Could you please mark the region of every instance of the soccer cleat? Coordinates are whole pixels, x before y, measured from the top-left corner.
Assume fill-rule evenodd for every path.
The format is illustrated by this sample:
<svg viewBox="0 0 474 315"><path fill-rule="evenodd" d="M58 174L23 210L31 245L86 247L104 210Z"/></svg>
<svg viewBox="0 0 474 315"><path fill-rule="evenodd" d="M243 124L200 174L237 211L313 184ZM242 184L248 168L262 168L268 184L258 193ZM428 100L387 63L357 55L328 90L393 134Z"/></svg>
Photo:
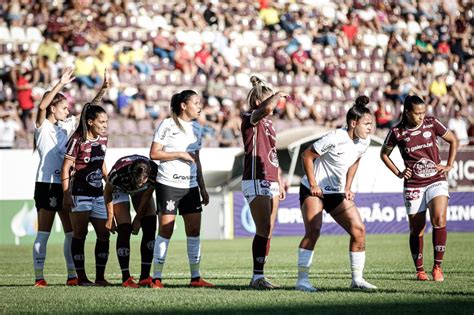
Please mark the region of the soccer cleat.
<svg viewBox="0 0 474 315"><path fill-rule="evenodd" d="M97 285L95 284L88 279L87 278L85 279L78 279L77 284L79 286L93 286Z"/></svg>
<svg viewBox="0 0 474 315"><path fill-rule="evenodd" d="M214 284L208 282L201 278L200 277L198 281L191 281L190 284L191 287L214 287Z"/></svg>
<svg viewBox="0 0 474 315"><path fill-rule="evenodd" d="M419 281L429 281L429 277L427 275L425 271L418 271L416 274L418 282Z"/></svg>
<svg viewBox="0 0 474 315"><path fill-rule="evenodd" d="M78 284L78 278L76 277L72 278L68 278L66 282L66 286L77 286Z"/></svg>
<svg viewBox="0 0 474 315"><path fill-rule="evenodd" d="M164 286L160 280L158 279L154 279L153 281L152 279L151 286L149 287L156 289L160 289L164 288Z"/></svg>
<svg viewBox="0 0 474 315"><path fill-rule="evenodd" d="M142 287L151 287L152 281L152 277L148 277L148 278L143 279L139 281L138 285Z"/></svg>
<svg viewBox="0 0 474 315"><path fill-rule="evenodd" d="M317 290L317 289L313 287L309 280L310 279L305 278L303 279L298 279L295 286L295 289L300 291L311 292L316 292Z"/></svg>
<svg viewBox="0 0 474 315"><path fill-rule="evenodd" d="M355 281L356 280L352 280L350 287L352 289L370 290L374 290L378 288L377 287L367 282L367 281L363 279Z"/></svg>
<svg viewBox="0 0 474 315"><path fill-rule="evenodd" d="M261 277L263 278L260 278L253 280L250 281L250 287L261 290L270 290L274 289L279 288L279 286L271 283L271 282L266 279L267 278Z"/></svg>
<svg viewBox="0 0 474 315"><path fill-rule="evenodd" d="M39 279L41 280L36 280L34 286L37 287L46 287L48 286L47 282L43 279Z"/></svg>
<svg viewBox="0 0 474 315"><path fill-rule="evenodd" d="M107 286L112 286L112 284L107 281L108 280L102 279L100 280L95 280L95 285L98 286L106 287Z"/></svg>
<svg viewBox="0 0 474 315"><path fill-rule="evenodd" d="M442 282L444 281L444 275L442 270L440 266L434 266L432 272L433 281Z"/></svg>
<svg viewBox="0 0 474 315"><path fill-rule="evenodd" d="M140 288L140 286L134 282L134 280L132 276L130 276L127 280L122 283L123 288L124 287L135 288Z"/></svg>

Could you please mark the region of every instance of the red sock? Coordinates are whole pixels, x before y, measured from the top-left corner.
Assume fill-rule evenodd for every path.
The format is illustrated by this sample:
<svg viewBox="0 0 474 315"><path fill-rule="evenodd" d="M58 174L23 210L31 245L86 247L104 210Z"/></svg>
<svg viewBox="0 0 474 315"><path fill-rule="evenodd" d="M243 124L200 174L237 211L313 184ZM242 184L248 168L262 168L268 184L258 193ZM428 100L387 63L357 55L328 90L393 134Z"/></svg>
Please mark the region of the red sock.
<svg viewBox="0 0 474 315"><path fill-rule="evenodd" d="M409 242L410 244L410 249L412 256L416 269L417 272L424 271L423 262L423 236L414 235L410 234Z"/></svg>
<svg viewBox="0 0 474 315"><path fill-rule="evenodd" d="M446 245L447 235L446 227L441 227L443 228L433 228L432 234L432 238L434 251L434 265L436 266L440 266L443 260L444 254L446 249Z"/></svg>
<svg viewBox="0 0 474 315"><path fill-rule="evenodd" d="M266 257L268 253L269 249L269 240L271 239L256 235L255 236L252 244L253 264L254 274L263 274L264 269L264 265L266 261Z"/></svg>

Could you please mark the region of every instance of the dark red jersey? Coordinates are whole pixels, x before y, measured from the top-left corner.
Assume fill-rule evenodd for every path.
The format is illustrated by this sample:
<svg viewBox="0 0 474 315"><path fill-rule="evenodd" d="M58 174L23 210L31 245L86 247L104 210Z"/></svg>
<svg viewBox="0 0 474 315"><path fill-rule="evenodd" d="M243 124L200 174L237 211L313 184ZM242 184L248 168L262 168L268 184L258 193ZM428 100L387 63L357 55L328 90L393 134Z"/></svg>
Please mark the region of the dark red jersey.
<svg viewBox="0 0 474 315"><path fill-rule="evenodd" d="M148 162L151 168L147 183L142 187L138 190L143 190L147 189L151 185L155 185L158 171L158 167L156 163L146 157L139 155L131 155L120 158L114 165L109 172L108 177L109 182L114 186L114 192L123 192L129 194L133 193L137 191L133 186L132 172L131 168L134 162L138 160L142 160Z"/></svg>
<svg viewBox="0 0 474 315"><path fill-rule="evenodd" d="M447 133L448 129L436 119L433 117L426 117L423 122L419 127L412 129L408 128L401 122L390 130L385 140L384 145L388 147L393 147L398 146L406 168L412 169L412 177L404 182L405 187L422 187L441 180L446 180L445 174L436 172L436 167L441 161L437 141L437 137L442 137Z"/></svg>
<svg viewBox="0 0 474 315"><path fill-rule="evenodd" d="M71 185L73 195L88 196L99 196L103 194L103 185L102 181L103 177L102 168L104 161L107 145L107 137L98 136L96 139L83 141L79 136L72 136L68 142L65 157L75 161L75 171L71 174L72 178Z"/></svg>
<svg viewBox="0 0 474 315"><path fill-rule="evenodd" d="M251 180L256 179L273 181L278 182L278 170L279 164L276 147L276 134L271 120L265 118L261 119L255 126L250 121L252 110L243 114L241 127L244 146L244 161L243 180Z"/></svg>

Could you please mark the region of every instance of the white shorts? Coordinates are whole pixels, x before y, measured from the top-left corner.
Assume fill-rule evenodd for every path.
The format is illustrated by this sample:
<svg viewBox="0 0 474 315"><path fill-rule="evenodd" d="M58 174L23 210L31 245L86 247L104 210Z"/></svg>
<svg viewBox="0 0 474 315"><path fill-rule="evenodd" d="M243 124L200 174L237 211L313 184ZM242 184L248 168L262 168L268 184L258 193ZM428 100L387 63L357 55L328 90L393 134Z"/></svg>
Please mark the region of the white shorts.
<svg viewBox="0 0 474 315"><path fill-rule="evenodd" d="M427 210L429 202L434 198L438 196L447 196L449 199L448 185L447 181L440 181L431 184L425 187L417 188L404 188L403 194L405 203L406 210L408 215L419 213Z"/></svg>
<svg viewBox="0 0 474 315"><path fill-rule="evenodd" d="M73 206L71 210L73 212L78 212L91 211L90 217L101 219L107 219L107 213L103 196L92 197L88 196L79 196L73 195Z"/></svg>
<svg viewBox="0 0 474 315"><path fill-rule="evenodd" d="M125 193L121 192L115 192L113 193L112 194L112 201L113 205L121 203L130 202L130 194Z"/></svg>
<svg viewBox="0 0 474 315"><path fill-rule="evenodd" d="M251 203L256 196L267 196L271 198L280 194L279 187L279 183L266 180L242 180L242 191L249 204Z"/></svg>

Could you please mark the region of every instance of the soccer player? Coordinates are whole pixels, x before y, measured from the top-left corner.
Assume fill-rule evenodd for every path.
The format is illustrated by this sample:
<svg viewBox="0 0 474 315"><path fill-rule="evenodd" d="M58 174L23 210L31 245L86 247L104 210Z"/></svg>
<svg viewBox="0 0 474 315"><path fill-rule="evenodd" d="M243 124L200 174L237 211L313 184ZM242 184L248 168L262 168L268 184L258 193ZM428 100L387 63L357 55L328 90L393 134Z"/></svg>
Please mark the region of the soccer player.
<svg viewBox="0 0 474 315"><path fill-rule="evenodd" d="M183 217L187 239L187 250L191 273L190 287L210 287L215 286L201 278L200 269L201 252L200 233L202 204L207 205L210 200L204 183L199 154L201 148L202 128L196 120L201 112L201 101L197 93L191 90L185 90L173 95L171 101L171 109L172 117L164 120L156 129L150 151L150 158L159 161L156 194L159 229L155 242L153 259L154 273L152 284L152 288L163 288L162 279L162 271L166 258L169 242L173 232L177 212Z"/></svg>
<svg viewBox="0 0 474 315"><path fill-rule="evenodd" d="M421 98L413 94L405 99L402 120L388 133L381 151L381 159L390 170L397 176L404 179L404 188L403 195L409 220L410 235L409 239L410 249L416 269L417 279L421 281L429 280L423 265L423 237L426 224L426 210L429 209L431 223L433 228L432 237L434 252L434 264L432 270L433 281L444 281L444 276L441 265L446 247L447 232L446 227L446 216L449 196L448 185L445 174L452 169L457 150L457 142L454 134L450 131L434 117L426 117L426 106ZM446 166L441 163L437 141L437 137L441 137L445 141L449 143L449 154ZM400 171L389 157L395 146L398 146L404 162L404 170Z"/></svg>
<svg viewBox="0 0 474 315"><path fill-rule="evenodd" d="M338 129L329 133L318 139L301 154L305 173L300 186L300 202L305 229L305 234L299 245L298 256L298 278L296 284L296 290L312 292L316 291L308 279L309 270L312 263L314 248L319 236L322 223L322 210L325 209L333 218L350 236L349 253L352 276L351 289L376 289L376 287L363 279L363 272L365 264L365 226L362 221L354 200L355 194L350 190L361 158L369 146L373 119L370 109L365 106L369 103L369 98L365 96L359 96L346 115L347 128Z"/></svg>
<svg viewBox="0 0 474 315"><path fill-rule="evenodd" d="M137 288L141 286L151 286L150 268L152 262L156 228L156 209L152 197L157 174L157 164L142 155L131 155L120 158L110 170L104 191L104 198L108 214L106 226L108 230L117 232L116 250L119 263L122 273L122 286L126 287ZM130 196L137 214L134 220L135 225L140 225L143 233L140 247L141 257L141 273L138 285L135 283L133 278L130 274L129 268L130 252L130 238L133 230L130 212Z"/></svg>
<svg viewBox="0 0 474 315"><path fill-rule="evenodd" d="M250 206L252 216L256 226L256 232L252 245L253 267L253 276L250 282L251 287L257 289L273 289L279 287L264 277L264 267L270 248L270 241L276 217L279 201L284 199L286 194L279 175L279 163L276 148L276 136L272 121L268 118L282 98L288 97L287 93L279 92L275 93L256 76L250 78L253 88L249 91L247 99L250 109L243 114L241 127L244 146L244 166L242 182L242 191Z"/></svg>
<svg viewBox="0 0 474 315"><path fill-rule="evenodd" d="M77 285L77 279L71 252L72 229L68 211L62 207L63 194L61 186L60 173L68 138L74 130L76 120L74 116L68 117L68 103L66 98L63 94L59 93L64 86L74 80L73 74L74 68L66 68L59 81L50 91L45 93L39 105L36 120L34 138L34 148L38 150L40 161L38 167L36 178L34 198L37 210L38 230L33 249L33 258L35 274L35 286L40 287L47 286L43 273L46 256L47 243L49 238L56 213L59 215L65 235L64 246L63 250L67 268L68 278L65 285Z"/></svg>
<svg viewBox="0 0 474 315"><path fill-rule="evenodd" d="M107 217L107 213L104 202L102 179L106 180L106 167L104 161L107 144L107 115L105 111L99 104L109 84L107 73L105 73L103 86L92 102L86 103L81 113L79 125L74 133L68 141L65 157L62 167L61 178L64 195L63 204L64 209L71 209L70 217L73 231L73 236L71 244L71 250L78 279L78 285L88 286L93 284L87 277L84 266L85 259L84 252L84 246L88 229L88 223L91 222L95 230L97 237L95 249L96 267L96 277L95 284L104 286L109 284L104 277L105 269L108 258L109 244L109 238L110 234L105 225Z"/></svg>

